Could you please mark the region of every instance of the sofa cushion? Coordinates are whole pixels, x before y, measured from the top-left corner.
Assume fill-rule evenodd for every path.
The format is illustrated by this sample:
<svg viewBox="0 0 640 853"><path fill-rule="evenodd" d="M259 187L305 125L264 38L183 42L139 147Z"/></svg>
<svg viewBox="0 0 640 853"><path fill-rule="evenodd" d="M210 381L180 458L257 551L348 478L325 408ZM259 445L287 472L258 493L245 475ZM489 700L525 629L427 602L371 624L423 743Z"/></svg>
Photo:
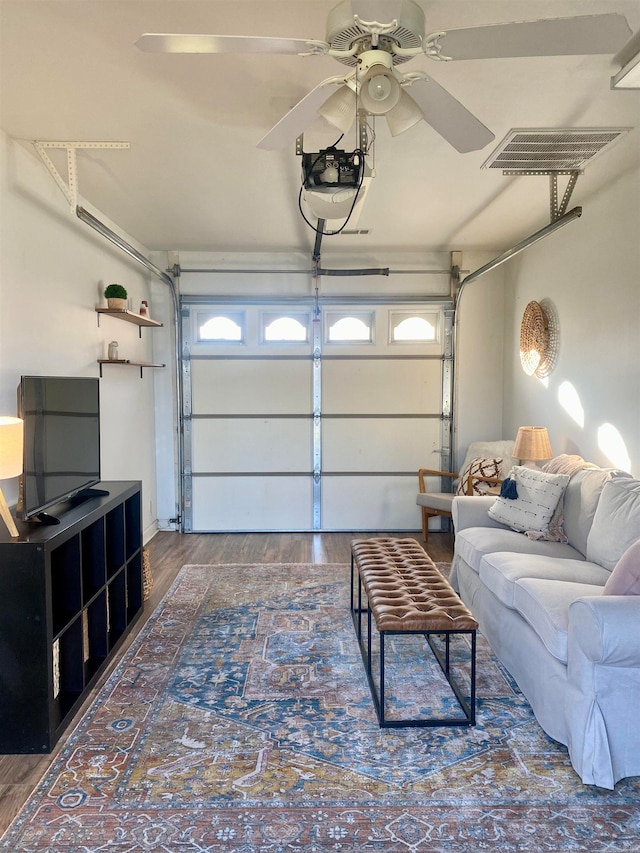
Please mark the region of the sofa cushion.
<svg viewBox="0 0 640 853"><path fill-rule="evenodd" d="M606 583L604 589L604 595L640 595L640 539L629 547L623 554L613 570Z"/></svg>
<svg viewBox="0 0 640 853"><path fill-rule="evenodd" d="M577 599L587 596L602 595L603 587L589 584L534 578L522 578L515 583L514 596L515 608L531 626L549 652L561 662L567 663L569 607Z"/></svg>
<svg viewBox="0 0 640 853"><path fill-rule="evenodd" d="M585 468L572 476L563 496L562 505L564 531L570 544L585 556L587 552L587 540L593 521L602 490L605 484L611 477L611 470L596 468Z"/></svg>
<svg viewBox="0 0 640 853"><path fill-rule="evenodd" d="M593 584L603 588L610 575L607 570L597 564L587 562L581 559L560 559L556 556L538 555L499 552L486 555L482 560L479 571L480 579L502 603L515 610L514 598L516 582L523 578L532 578Z"/></svg>
<svg viewBox="0 0 640 853"><path fill-rule="evenodd" d="M524 466L514 466L509 475L515 482L517 491L517 499L499 497L489 511L491 517L518 531L534 531L542 533L548 531L549 524L560 499L569 481L569 476L561 474L548 474L537 469L528 468Z"/></svg>
<svg viewBox="0 0 640 853"><path fill-rule="evenodd" d="M514 553L529 554L539 554L551 557L583 560L583 555L567 544L545 541L534 541L521 534L503 527L468 527L456 534L455 551L474 571L479 572L482 559L486 554L505 551ZM483 500L469 498L468 500Z"/></svg>
<svg viewBox="0 0 640 853"><path fill-rule="evenodd" d="M640 538L640 481L629 477L610 479L603 487L587 542L587 559L597 563L612 571L623 553L629 548L631 544Z"/></svg>
<svg viewBox="0 0 640 853"><path fill-rule="evenodd" d="M492 478L499 478L503 458L498 458L475 457L461 472L458 485L456 491L457 495L467 495L468 480L470 476L478 476ZM472 481L473 494L482 494L486 492L490 484L480 481Z"/></svg>

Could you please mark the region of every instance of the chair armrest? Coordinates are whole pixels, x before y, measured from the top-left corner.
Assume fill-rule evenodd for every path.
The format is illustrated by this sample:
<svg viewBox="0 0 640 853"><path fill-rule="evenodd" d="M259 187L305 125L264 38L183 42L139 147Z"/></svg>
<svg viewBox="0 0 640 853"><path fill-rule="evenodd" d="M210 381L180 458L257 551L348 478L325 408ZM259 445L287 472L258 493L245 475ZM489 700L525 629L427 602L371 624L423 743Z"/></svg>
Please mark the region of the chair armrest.
<svg viewBox="0 0 640 853"><path fill-rule="evenodd" d="M490 477L474 474L470 474L466 482L465 494L468 496L474 496L474 484L477 482L484 482L495 485L501 485L503 481L502 478Z"/></svg>
<svg viewBox="0 0 640 853"><path fill-rule="evenodd" d="M569 636L579 644L586 657L592 662L609 666L632 667L640 667L640 595L602 595L600 596L586 596L573 602L569 609Z"/></svg>
<svg viewBox="0 0 640 853"><path fill-rule="evenodd" d="M486 496L481 495L467 496L455 496L452 505L452 514L453 522L456 533L464 529L474 527L487 527L504 529L504 525L492 519L487 510L495 503L496 497L492 495Z"/></svg>
<svg viewBox="0 0 640 853"><path fill-rule="evenodd" d="M455 473L431 469L422 468L418 470L419 489L420 493L424 494L426 493L426 489L424 480L425 476L447 476L455 479L459 475Z"/></svg>

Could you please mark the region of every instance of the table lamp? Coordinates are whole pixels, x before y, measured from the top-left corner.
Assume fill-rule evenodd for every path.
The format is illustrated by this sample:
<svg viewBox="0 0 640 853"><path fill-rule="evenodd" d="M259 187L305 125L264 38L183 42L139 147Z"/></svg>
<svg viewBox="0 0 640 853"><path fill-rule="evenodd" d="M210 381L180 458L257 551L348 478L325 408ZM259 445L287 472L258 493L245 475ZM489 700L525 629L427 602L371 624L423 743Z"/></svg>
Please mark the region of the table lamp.
<svg viewBox="0 0 640 853"><path fill-rule="evenodd" d="M525 426L519 428L513 452L513 456L521 460L521 464L527 467L537 468L537 461L551 459L553 455L548 435L547 428L536 426Z"/></svg>
<svg viewBox="0 0 640 853"><path fill-rule="evenodd" d="M0 416L0 480L16 477L22 473L23 463L23 421L17 417ZM0 513L12 537L17 538L19 534L0 487Z"/></svg>

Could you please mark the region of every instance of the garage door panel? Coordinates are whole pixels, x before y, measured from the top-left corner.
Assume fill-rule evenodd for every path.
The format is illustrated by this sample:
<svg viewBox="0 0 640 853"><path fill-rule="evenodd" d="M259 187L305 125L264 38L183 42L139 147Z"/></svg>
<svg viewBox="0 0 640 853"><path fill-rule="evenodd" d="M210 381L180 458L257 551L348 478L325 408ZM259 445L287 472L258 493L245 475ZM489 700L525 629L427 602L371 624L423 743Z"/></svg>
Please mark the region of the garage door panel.
<svg viewBox="0 0 640 853"><path fill-rule="evenodd" d="M250 359L246 360L201 359L192 361L192 410L194 414L288 414L307 413L311 410L312 392L312 380L309 360Z"/></svg>
<svg viewBox="0 0 640 853"><path fill-rule="evenodd" d="M322 401L324 414L344 413L349 414L400 413L413 414L436 413L441 410L441 362L436 359L361 360L354 357L353 359L327 360L323 363Z"/></svg>
<svg viewBox="0 0 640 853"><path fill-rule="evenodd" d="M420 522L419 510L415 503L417 488L417 477L389 477L365 476L359 477L337 476L326 476L323 481L322 502L322 527L331 530L359 530L392 531L415 530L419 528Z"/></svg>
<svg viewBox="0 0 640 853"><path fill-rule="evenodd" d="M193 477L193 532L228 531L267 531L271 530L294 531L310 530L313 526L312 513L312 498L313 486L311 477Z"/></svg>
<svg viewBox="0 0 640 853"><path fill-rule="evenodd" d="M439 315L442 329L437 341L390 343L389 332L392 311L410 314L426 310L423 306L409 307L356 300L353 306L323 304L321 322L308 325L313 329L306 343L265 341L264 318L282 310L267 299L262 305L257 299L234 307L245 315L245 335L241 344L191 341L185 383L185 529L196 532L295 531L326 530L419 531L420 514L415 502L419 467L439 467L443 437L443 396L448 374L441 343L446 340L444 312ZM356 340L324 341L324 315L329 311L336 315L366 312L374 319L376 332L368 345ZM205 302L199 301L183 315L183 323L193 325ZM442 311L431 304L428 311ZM309 313L308 302L300 309ZM281 312L291 313L289 304Z"/></svg>
<svg viewBox="0 0 640 853"><path fill-rule="evenodd" d="M195 473L210 472L310 472L312 468L312 420L308 417L279 419L267 418L224 418L218 419L194 418L192 422L192 443L193 451L192 468Z"/></svg>
<svg viewBox="0 0 640 853"><path fill-rule="evenodd" d="M397 418L360 418L354 419L328 418L323 420L323 447L322 456L324 472L356 471L360 472L383 471L411 471L426 466L439 442L440 423L439 419Z"/></svg>

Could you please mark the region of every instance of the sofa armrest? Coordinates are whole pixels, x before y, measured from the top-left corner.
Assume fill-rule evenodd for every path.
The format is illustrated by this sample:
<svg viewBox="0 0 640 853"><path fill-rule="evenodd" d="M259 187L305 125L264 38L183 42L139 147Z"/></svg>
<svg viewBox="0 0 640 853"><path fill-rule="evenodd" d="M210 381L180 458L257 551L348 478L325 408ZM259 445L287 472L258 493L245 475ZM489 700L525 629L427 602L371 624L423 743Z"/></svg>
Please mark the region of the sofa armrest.
<svg viewBox="0 0 640 853"><path fill-rule="evenodd" d="M488 496L476 495L474 496L456 496L452 503L452 515L454 528L457 533L464 529L474 527L483 527L504 528L504 526L490 517L487 510L495 503L496 497L492 495Z"/></svg>
<svg viewBox="0 0 640 853"><path fill-rule="evenodd" d="M632 667L640 667L640 596L632 595L617 596L611 595L583 597L572 603L569 610L569 633L578 644L587 658L592 662L609 666Z"/></svg>

